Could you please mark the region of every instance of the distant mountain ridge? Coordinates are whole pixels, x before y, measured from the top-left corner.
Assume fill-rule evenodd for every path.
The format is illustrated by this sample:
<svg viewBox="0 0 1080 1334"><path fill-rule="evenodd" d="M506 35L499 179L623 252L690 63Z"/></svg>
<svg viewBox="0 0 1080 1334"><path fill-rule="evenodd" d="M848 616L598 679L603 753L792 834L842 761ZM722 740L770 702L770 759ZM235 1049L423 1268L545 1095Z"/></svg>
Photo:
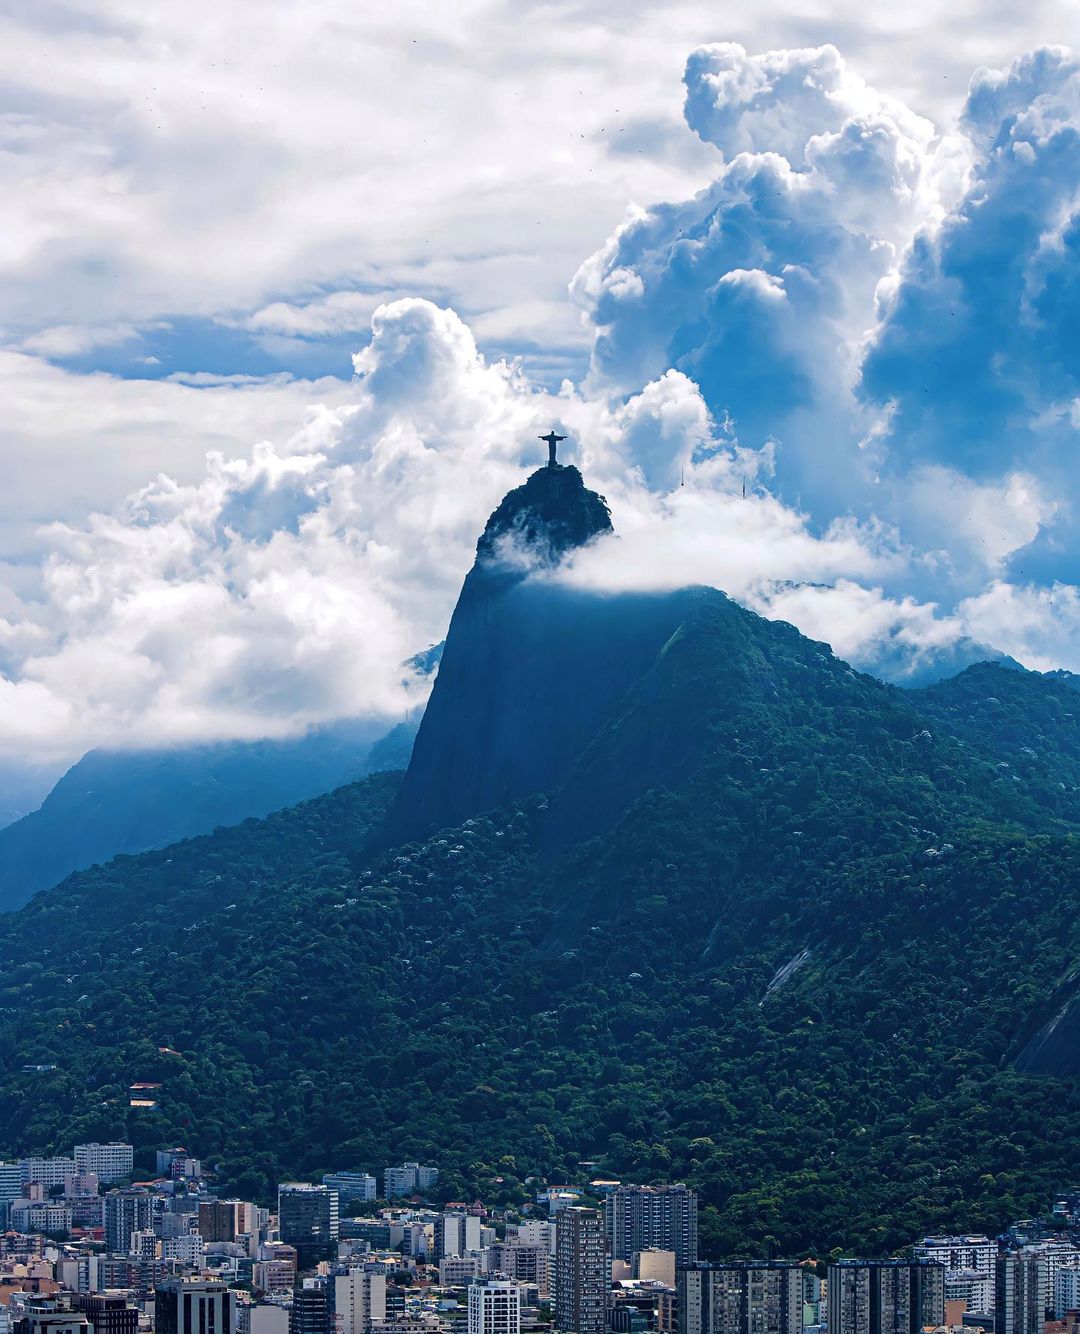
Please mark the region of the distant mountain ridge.
<svg viewBox="0 0 1080 1334"><path fill-rule="evenodd" d="M52 887L69 874L120 854L133 854L279 809L381 770L406 768L416 724L400 723L388 731L385 720L349 720L314 730L298 738L205 744L168 749L89 752L58 781L39 808L0 831L0 911L18 907L38 891Z"/></svg>

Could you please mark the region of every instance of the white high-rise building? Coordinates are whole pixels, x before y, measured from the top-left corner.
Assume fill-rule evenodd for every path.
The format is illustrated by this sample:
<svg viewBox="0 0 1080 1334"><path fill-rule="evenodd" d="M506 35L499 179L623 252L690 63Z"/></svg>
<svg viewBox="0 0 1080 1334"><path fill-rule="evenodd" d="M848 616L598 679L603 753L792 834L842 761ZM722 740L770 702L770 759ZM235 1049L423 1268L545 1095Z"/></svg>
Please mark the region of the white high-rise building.
<svg viewBox="0 0 1080 1334"><path fill-rule="evenodd" d="M1058 1266L1055 1277L1054 1306L1056 1319L1063 1320L1070 1311L1080 1311L1080 1261L1065 1261Z"/></svg>
<svg viewBox="0 0 1080 1334"><path fill-rule="evenodd" d="M1056 1278L1060 1268L1080 1261L1080 1252L1071 1243L1059 1241L1046 1241L1023 1247L1022 1254L1035 1258L1038 1265L1038 1300L1043 1313L1054 1310L1056 1306Z"/></svg>
<svg viewBox="0 0 1080 1334"><path fill-rule="evenodd" d="M521 1321L520 1308L520 1290L516 1284L507 1280L489 1279L471 1284L468 1290L468 1334L520 1334Z"/></svg>
<svg viewBox="0 0 1080 1334"><path fill-rule="evenodd" d="M479 1217L460 1213L443 1213L436 1219L434 1233L435 1254L437 1259L463 1255L482 1249L482 1225Z"/></svg>
<svg viewBox="0 0 1080 1334"><path fill-rule="evenodd" d="M21 1198L23 1181L21 1166L19 1162L0 1162L0 1209L4 1204Z"/></svg>
<svg viewBox="0 0 1080 1334"><path fill-rule="evenodd" d="M202 1264L205 1252L204 1241L197 1231L161 1240L161 1259L175 1260L187 1266L198 1267Z"/></svg>
<svg viewBox="0 0 1080 1334"><path fill-rule="evenodd" d="M57 1186L63 1186L78 1175L74 1158L56 1157L58 1158L26 1158L19 1161L23 1183L40 1184L47 1192Z"/></svg>
<svg viewBox="0 0 1080 1334"><path fill-rule="evenodd" d="M544 1245L553 1259L556 1254L557 1224L548 1220L530 1219L515 1225L507 1225L506 1238L508 1244Z"/></svg>
<svg viewBox="0 0 1080 1334"><path fill-rule="evenodd" d="M81 1175L93 1172L102 1183L111 1183L131 1176L133 1171L133 1145L118 1143L101 1144L93 1142L74 1146L73 1155L77 1173Z"/></svg>
<svg viewBox="0 0 1080 1334"><path fill-rule="evenodd" d="M386 1277L384 1273L371 1272L365 1268L353 1268L346 1273L334 1277L334 1334L367 1334L371 1331L373 1322L383 1322L386 1318Z"/></svg>
<svg viewBox="0 0 1080 1334"><path fill-rule="evenodd" d="M969 1311L988 1314L995 1310L995 1269L997 1257L997 1243L984 1235L962 1236L927 1236L914 1249L914 1256L944 1264L946 1271L946 1296L951 1299L962 1296L967 1302Z"/></svg>
<svg viewBox="0 0 1080 1334"><path fill-rule="evenodd" d="M404 1197L430 1189L436 1184L438 1177L438 1169L413 1162L404 1164L399 1167L387 1167L384 1171L384 1198L389 1199Z"/></svg>

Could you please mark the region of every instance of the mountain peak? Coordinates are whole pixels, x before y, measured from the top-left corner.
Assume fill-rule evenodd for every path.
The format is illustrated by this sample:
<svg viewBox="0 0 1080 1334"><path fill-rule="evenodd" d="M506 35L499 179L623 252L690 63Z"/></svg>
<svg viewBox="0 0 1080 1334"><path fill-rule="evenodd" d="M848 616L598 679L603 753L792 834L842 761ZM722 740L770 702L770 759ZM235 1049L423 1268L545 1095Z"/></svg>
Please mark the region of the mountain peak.
<svg viewBox="0 0 1080 1334"><path fill-rule="evenodd" d="M532 793L552 789L629 683L642 673L678 622L661 599L651 596L608 598L526 576L535 570L554 568L566 554L613 530L605 499L586 487L578 468L554 463L539 469L506 495L489 518L451 620L435 684L418 733L418 744L389 824L388 838L404 841Z"/></svg>
<svg viewBox="0 0 1080 1334"><path fill-rule="evenodd" d="M477 545L477 566L518 566L525 560L531 565L554 566L569 551L613 530L605 498L585 486L581 473L572 465L548 465L533 472L524 483L508 492L491 515Z"/></svg>

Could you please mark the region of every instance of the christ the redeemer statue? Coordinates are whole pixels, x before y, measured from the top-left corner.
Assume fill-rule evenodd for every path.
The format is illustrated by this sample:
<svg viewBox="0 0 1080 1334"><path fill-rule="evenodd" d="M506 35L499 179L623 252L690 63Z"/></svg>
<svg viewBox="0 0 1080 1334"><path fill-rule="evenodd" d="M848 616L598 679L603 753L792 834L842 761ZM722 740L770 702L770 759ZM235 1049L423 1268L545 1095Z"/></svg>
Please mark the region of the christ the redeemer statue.
<svg viewBox="0 0 1080 1334"><path fill-rule="evenodd" d="M538 437L543 441L548 444L549 453L548 468L557 468L556 451L557 444L565 439L565 436L556 434L553 429L548 434Z"/></svg>

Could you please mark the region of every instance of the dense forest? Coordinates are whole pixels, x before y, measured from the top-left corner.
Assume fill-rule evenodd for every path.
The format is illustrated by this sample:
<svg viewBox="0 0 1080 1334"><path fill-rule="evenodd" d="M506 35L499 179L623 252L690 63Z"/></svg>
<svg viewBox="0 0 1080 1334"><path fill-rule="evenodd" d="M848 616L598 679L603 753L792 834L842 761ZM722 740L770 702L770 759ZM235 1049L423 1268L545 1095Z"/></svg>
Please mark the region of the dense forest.
<svg viewBox="0 0 1080 1334"><path fill-rule="evenodd" d="M1080 944L1080 700L1066 683L986 666L910 695L854 672L822 646L705 591L558 785L404 846L386 848L384 828L401 776L380 774L282 813L78 874L0 921L0 1151L56 1151L81 1138L127 1136L142 1150L177 1140L205 1157L227 1189L266 1200L280 1178L416 1158L438 1162L444 1198L524 1201L535 1182L579 1179L581 1159L627 1179L688 1181L703 1193L706 1253L893 1251L925 1228L996 1229L1080 1178L1076 1083L1015 1072L1015 1058L1071 977ZM160 1082L156 1109L129 1108L128 1085Z"/></svg>

